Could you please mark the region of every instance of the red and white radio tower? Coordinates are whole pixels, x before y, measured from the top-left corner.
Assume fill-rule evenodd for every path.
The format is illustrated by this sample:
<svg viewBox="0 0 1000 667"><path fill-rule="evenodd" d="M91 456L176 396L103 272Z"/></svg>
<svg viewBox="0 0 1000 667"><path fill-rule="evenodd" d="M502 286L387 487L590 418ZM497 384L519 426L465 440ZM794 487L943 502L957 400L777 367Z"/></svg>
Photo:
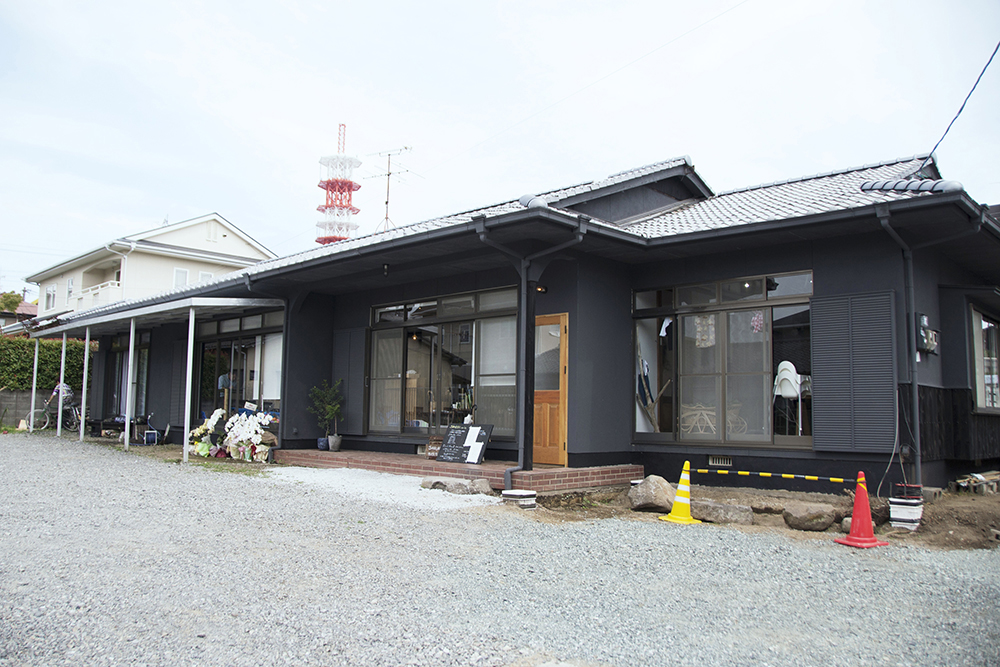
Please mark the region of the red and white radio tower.
<svg viewBox="0 0 1000 667"><path fill-rule="evenodd" d="M326 191L326 203L316 208L325 215L325 219L317 223L317 242L323 245L348 239L358 227L352 217L360 211L352 203L352 193L360 188L360 185L352 180L353 169L361 165L361 161L354 157L345 156L345 144L346 124L339 124L338 155L322 157L319 162L326 168L326 178L317 185Z"/></svg>

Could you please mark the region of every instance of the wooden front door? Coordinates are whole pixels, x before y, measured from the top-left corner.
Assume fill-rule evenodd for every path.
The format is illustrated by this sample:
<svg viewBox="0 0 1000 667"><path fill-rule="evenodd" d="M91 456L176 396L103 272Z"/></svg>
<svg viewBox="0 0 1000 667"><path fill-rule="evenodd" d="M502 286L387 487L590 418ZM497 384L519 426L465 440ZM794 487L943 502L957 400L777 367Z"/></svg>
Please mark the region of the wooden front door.
<svg viewBox="0 0 1000 667"><path fill-rule="evenodd" d="M568 317L567 313L562 314L537 316L535 332L535 376L534 401L533 462L541 464L567 465L566 441L567 437Z"/></svg>

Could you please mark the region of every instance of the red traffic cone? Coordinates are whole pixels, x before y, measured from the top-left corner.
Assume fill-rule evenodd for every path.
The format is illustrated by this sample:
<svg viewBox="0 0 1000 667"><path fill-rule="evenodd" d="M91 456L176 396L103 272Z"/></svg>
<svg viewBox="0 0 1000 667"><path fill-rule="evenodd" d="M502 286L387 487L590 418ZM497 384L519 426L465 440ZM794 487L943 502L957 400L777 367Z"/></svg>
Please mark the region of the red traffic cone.
<svg viewBox="0 0 1000 667"><path fill-rule="evenodd" d="M850 531L848 536L835 539L835 542L849 546L860 548L869 548L879 546L887 546L888 542L878 540L874 537L870 506L864 473L859 470Z"/></svg>

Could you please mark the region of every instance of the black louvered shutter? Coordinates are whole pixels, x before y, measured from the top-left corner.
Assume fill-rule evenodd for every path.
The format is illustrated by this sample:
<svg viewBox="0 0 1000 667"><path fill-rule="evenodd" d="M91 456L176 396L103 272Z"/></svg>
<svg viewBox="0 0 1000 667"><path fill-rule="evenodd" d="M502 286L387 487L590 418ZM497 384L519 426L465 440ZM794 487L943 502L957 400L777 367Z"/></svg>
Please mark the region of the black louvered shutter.
<svg viewBox="0 0 1000 667"><path fill-rule="evenodd" d="M894 445L896 417L896 380L893 292L813 298L811 304L812 397L813 415L813 448L820 451L892 452Z"/></svg>

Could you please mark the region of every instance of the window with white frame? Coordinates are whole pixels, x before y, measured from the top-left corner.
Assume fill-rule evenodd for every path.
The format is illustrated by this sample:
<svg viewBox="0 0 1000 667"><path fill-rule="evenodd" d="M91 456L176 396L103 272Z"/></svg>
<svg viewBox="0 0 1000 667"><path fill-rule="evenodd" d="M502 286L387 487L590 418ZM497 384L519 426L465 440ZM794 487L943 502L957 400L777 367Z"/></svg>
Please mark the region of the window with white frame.
<svg viewBox="0 0 1000 667"><path fill-rule="evenodd" d="M199 279L198 277L199 282L202 282L213 279L214 275L212 272L200 271L199 274Z"/></svg>
<svg viewBox="0 0 1000 667"><path fill-rule="evenodd" d="M188 269L176 268L174 270L174 287L177 288L186 286L188 282Z"/></svg>
<svg viewBox="0 0 1000 667"><path fill-rule="evenodd" d="M57 289L57 285L51 285L46 287L45 292L45 305L44 307L46 311L53 309L55 306Z"/></svg>
<svg viewBox="0 0 1000 667"><path fill-rule="evenodd" d="M1000 378L998 378L998 358L1000 358L1000 334L998 334L998 322L984 315L978 311L973 310L973 329L976 384L976 394L977 406L983 408L1000 408Z"/></svg>
<svg viewBox="0 0 1000 667"><path fill-rule="evenodd" d="M74 290L74 279L68 277L66 287L66 297L67 304L68 306L73 296Z"/></svg>

